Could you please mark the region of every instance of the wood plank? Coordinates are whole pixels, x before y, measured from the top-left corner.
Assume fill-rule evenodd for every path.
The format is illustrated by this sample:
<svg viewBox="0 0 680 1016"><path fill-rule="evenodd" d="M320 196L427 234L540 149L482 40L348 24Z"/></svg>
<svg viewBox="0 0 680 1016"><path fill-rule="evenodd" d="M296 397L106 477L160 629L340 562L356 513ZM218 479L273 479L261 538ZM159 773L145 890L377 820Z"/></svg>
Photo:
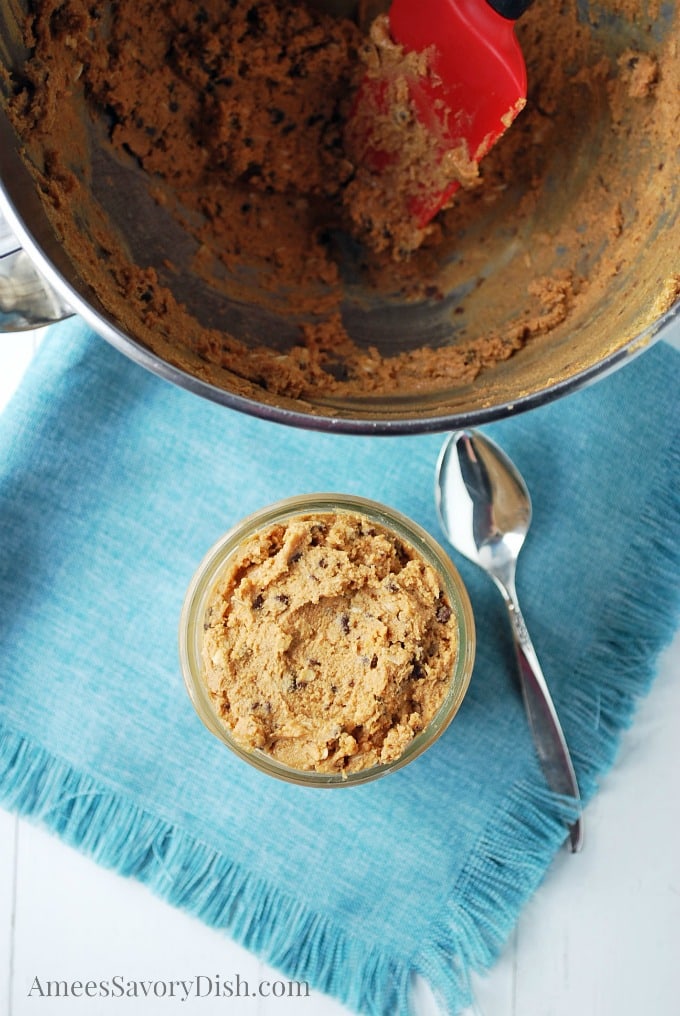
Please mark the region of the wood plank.
<svg viewBox="0 0 680 1016"><path fill-rule="evenodd" d="M18 819L8 812L0 809L0 1012L11 1012L9 1002L11 993L13 932L14 924L16 859Z"/></svg>

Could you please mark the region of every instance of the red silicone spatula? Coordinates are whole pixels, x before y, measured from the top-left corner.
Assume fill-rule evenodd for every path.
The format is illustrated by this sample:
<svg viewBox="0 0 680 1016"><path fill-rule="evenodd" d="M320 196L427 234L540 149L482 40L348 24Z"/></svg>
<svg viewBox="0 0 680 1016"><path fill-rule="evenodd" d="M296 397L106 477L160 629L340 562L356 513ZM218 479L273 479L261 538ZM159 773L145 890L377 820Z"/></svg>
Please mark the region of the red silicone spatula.
<svg viewBox="0 0 680 1016"><path fill-rule="evenodd" d="M427 53L426 72L406 76L405 83L416 118L434 138L431 157L441 162L448 151L461 150L462 143L470 163L478 163L509 126L525 104L527 85L525 62L514 31L514 22L528 7L532 0L393 0L389 12L389 29L392 40L407 53ZM353 116L357 121L361 117L366 136L363 157L373 172L381 173L389 163L391 171L402 168L414 185L408 204L409 211L418 226L425 226L450 199L460 185L460 179L443 180L441 174L419 173L418 167L403 165L404 153L381 151L379 141L365 125L371 121L366 114L366 104L385 111L387 90L379 71L368 76L360 88Z"/></svg>

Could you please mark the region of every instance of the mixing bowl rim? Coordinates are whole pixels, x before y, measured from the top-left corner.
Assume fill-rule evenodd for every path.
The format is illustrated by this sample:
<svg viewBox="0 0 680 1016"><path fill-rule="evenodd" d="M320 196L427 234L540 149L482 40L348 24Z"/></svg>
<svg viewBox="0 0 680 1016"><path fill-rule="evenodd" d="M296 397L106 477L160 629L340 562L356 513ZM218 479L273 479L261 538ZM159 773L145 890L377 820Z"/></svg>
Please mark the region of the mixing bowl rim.
<svg viewBox="0 0 680 1016"><path fill-rule="evenodd" d="M679 300L638 335L595 363L562 380L509 401L458 413L424 414L417 417L391 416L367 418L307 412L261 402L214 385L167 361L124 332L89 305L87 301L64 277L25 226L4 183L0 177L0 210L21 247L26 251L33 265L48 285L64 298L73 312L79 316L103 339L134 362L156 375L212 402L263 420L301 429L359 435L393 436L438 433L463 427L474 427L546 405L609 374L634 358L654 343L680 314Z"/></svg>

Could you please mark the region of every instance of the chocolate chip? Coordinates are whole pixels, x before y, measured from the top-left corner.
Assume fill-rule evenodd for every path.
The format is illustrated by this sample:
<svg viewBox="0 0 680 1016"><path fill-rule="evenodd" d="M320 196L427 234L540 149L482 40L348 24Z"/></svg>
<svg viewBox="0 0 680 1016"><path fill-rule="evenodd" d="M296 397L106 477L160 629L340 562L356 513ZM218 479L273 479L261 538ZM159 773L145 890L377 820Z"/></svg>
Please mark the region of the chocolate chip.
<svg viewBox="0 0 680 1016"><path fill-rule="evenodd" d="M414 660L412 665L412 669L410 675L411 679L419 680L425 678L426 674L425 670L420 662Z"/></svg>
<svg viewBox="0 0 680 1016"><path fill-rule="evenodd" d="M435 616L437 621L442 624L447 624L451 617L451 611L447 604L440 602L437 607Z"/></svg>
<svg viewBox="0 0 680 1016"><path fill-rule="evenodd" d="M376 654L374 654L370 662L370 669L376 669L378 662L378 658Z"/></svg>
<svg viewBox="0 0 680 1016"><path fill-rule="evenodd" d="M395 550L400 566L405 567L411 559L411 556L405 546L401 542L397 540L394 545Z"/></svg>
<svg viewBox="0 0 680 1016"><path fill-rule="evenodd" d="M296 673L293 673L290 677L290 681L287 688L287 692L295 692L304 690L307 686L308 682L300 679Z"/></svg>
<svg viewBox="0 0 680 1016"><path fill-rule="evenodd" d="M349 615L346 613L342 613L339 618L339 621L343 634L348 635L350 632Z"/></svg>
<svg viewBox="0 0 680 1016"><path fill-rule="evenodd" d="M251 603L252 609L257 610L261 608L264 602L264 597L262 594L258 594Z"/></svg>
<svg viewBox="0 0 680 1016"><path fill-rule="evenodd" d="M250 27L259 31L263 28L261 20L260 12L257 6L253 5L246 13L246 21Z"/></svg>
<svg viewBox="0 0 680 1016"><path fill-rule="evenodd" d="M315 523L311 528L311 535L310 542L312 546L317 546L322 542L320 538L327 533L328 528L326 524L322 523Z"/></svg>

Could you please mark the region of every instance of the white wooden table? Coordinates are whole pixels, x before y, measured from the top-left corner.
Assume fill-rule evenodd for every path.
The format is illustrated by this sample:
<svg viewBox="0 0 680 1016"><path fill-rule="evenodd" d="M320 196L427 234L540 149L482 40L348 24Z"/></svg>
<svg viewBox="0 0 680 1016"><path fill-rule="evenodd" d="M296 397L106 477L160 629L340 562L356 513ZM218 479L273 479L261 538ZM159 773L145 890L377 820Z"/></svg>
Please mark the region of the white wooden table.
<svg viewBox="0 0 680 1016"><path fill-rule="evenodd" d="M523 914L497 966L485 979L475 979L476 1014L499 1016L679 1016L680 1007L680 632L664 655L658 679L623 741L618 759L586 813L586 846L580 855L561 854ZM309 998L274 997L282 976L218 933L160 901L138 883L104 870L42 830L0 809L0 1016L112 1016L153 1016L235 1014L239 1016L341 1016L346 1009L313 991ZM188 981L201 975L205 996L185 1002L180 998L42 998L35 980L153 982ZM4 404L30 360L37 341L35 335L0 336L0 408ZM239 979L256 995L227 999L207 994L209 979L214 986L217 974L222 982ZM672 341L680 346L679 328ZM433 1011L424 998L423 1011Z"/></svg>

